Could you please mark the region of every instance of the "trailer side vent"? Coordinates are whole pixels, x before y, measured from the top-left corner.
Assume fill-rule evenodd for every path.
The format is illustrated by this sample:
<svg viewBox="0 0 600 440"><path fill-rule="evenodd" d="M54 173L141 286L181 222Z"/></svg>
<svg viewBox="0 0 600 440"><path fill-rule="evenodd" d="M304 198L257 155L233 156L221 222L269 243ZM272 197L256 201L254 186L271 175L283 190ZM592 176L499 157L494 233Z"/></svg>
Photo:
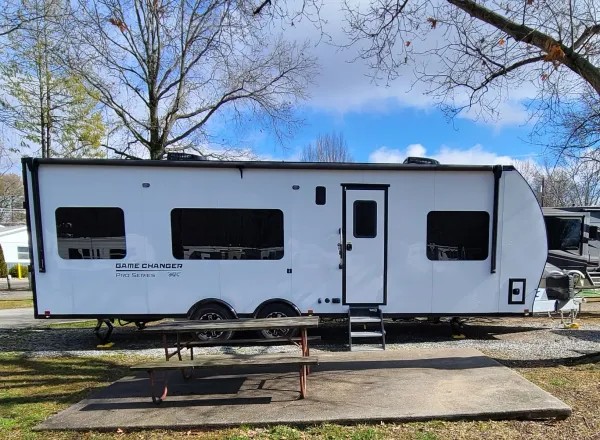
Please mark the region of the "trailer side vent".
<svg viewBox="0 0 600 440"><path fill-rule="evenodd" d="M326 188L323 186L317 186L315 192L315 203L318 205L325 205L326 203Z"/></svg>

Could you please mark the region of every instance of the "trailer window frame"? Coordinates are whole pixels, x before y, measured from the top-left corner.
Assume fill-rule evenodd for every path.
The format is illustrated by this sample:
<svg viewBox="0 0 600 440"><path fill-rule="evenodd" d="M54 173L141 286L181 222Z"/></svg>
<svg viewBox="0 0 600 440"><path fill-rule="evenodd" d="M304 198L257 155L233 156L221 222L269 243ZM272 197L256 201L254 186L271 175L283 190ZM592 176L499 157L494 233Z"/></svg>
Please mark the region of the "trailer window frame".
<svg viewBox="0 0 600 440"><path fill-rule="evenodd" d="M55 209L55 218L57 242L57 252L60 258L66 260L113 260L124 259L127 255L127 243L124 210L119 207L85 207L79 206L75 207L63 206ZM82 244L89 240L88 246L76 247L62 246L62 240L78 241ZM105 239L117 240L104 246L100 246Z"/></svg>
<svg viewBox="0 0 600 440"><path fill-rule="evenodd" d="M440 211L431 211L427 214L426 251L427 258L432 261L486 261L490 254L490 214L486 211Z"/></svg>
<svg viewBox="0 0 600 440"><path fill-rule="evenodd" d="M285 251L284 216L283 211L279 209L251 208L175 208L170 211L171 225L171 240L173 257L178 260L274 261L283 259Z"/></svg>

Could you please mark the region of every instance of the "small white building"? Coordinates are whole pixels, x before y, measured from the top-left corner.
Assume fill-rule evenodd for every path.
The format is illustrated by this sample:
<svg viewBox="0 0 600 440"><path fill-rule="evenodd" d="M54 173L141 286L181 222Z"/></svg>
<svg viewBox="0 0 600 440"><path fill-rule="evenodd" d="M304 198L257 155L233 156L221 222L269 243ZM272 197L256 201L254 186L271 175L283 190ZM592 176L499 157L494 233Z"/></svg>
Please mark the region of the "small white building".
<svg viewBox="0 0 600 440"><path fill-rule="evenodd" d="M19 263L23 265L29 265L30 261L29 256L29 240L27 228L24 224L19 226L0 227L0 244L3 250L5 260L9 268Z"/></svg>

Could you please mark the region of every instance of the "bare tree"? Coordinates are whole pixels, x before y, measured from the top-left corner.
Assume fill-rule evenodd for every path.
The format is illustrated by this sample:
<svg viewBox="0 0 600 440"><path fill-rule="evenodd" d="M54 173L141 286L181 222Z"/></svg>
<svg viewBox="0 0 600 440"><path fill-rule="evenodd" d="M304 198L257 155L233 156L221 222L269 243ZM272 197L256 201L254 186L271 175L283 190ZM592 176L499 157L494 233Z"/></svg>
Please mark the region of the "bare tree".
<svg viewBox="0 0 600 440"><path fill-rule="evenodd" d="M559 158L563 157L568 160L579 159L583 162L600 159L600 96L588 89L581 92L576 100L558 100L541 114L535 128L534 134L540 139L544 140L544 146L548 147L549 151L555 153Z"/></svg>
<svg viewBox="0 0 600 440"><path fill-rule="evenodd" d="M533 190L541 206L593 206L600 203L600 161L597 152L592 152L588 160L583 160L576 158L564 158L560 163L539 165L531 161L514 163L516 167L529 183Z"/></svg>
<svg viewBox="0 0 600 440"><path fill-rule="evenodd" d="M314 61L303 53L303 47L287 43L273 35L273 30L262 14L255 14L255 4L249 1L209 0L178 1L174 0L79 0L75 7L73 18L66 26L69 49L65 56L66 63L84 79L87 85L98 93L99 98L118 118L128 135L123 148L106 146L121 156L160 158L168 147L180 148L210 140L210 124L218 114L228 120L248 118L252 115L281 134L295 122L292 113L294 103L305 96L304 91L314 72Z"/></svg>
<svg viewBox="0 0 600 440"><path fill-rule="evenodd" d="M352 157L348 149L346 141L341 133L340 134L332 133L328 134L323 134L318 136L314 143L312 143L304 147L301 156L301 160L307 162L352 162Z"/></svg>
<svg viewBox="0 0 600 440"><path fill-rule="evenodd" d="M23 208L24 194L23 184L20 176L16 174L9 173L0 175L0 224L5 225L25 224L25 213Z"/></svg>
<svg viewBox="0 0 600 440"><path fill-rule="evenodd" d="M42 16L32 9L27 7L27 2L22 0L5 0L0 9L0 37L4 37L14 32L39 20Z"/></svg>
<svg viewBox="0 0 600 440"><path fill-rule="evenodd" d="M348 1L344 4L348 19L347 31L353 44L359 48L359 56L369 61L374 69L386 79L395 79L403 65L413 62L419 79L430 85L429 91L451 115L471 108L484 116L495 116L502 101L511 90L525 83L533 85L539 92L533 111L553 111L560 102L573 102L585 90L591 91L597 98L600 94L600 9L594 1L556 0L489 0L485 1L465 0L442 0L435 2L420 0L370 0L365 7Z"/></svg>

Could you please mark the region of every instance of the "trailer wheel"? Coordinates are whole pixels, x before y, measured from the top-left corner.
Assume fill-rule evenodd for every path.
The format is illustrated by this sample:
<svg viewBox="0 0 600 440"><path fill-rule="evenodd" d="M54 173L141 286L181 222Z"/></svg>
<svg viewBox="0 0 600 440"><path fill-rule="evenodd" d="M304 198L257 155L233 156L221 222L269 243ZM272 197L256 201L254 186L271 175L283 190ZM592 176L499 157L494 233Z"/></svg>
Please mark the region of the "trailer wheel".
<svg viewBox="0 0 600 440"><path fill-rule="evenodd" d="M197 308L191 316L191 320L216 320L233 319L234 317L226 308L218 304L207 304ZM196 337L200 340L204 341L213 340L228 340L232 337L233 333L232 331L210 331L206 332L197 332Z"/></svg>
<svg viewBox="0 0 600 440"><path fill-rule="evenodd" d="M298 316L297 311L292 307L284 303L272 303L263 307L257 314L257 318L274 318L293 317ZM260 337L267 339L272 339L290 337L294 336L297 332L297 329L292 330L288 329L275 329L271 330L262 330L258 332Z"/></svg>

